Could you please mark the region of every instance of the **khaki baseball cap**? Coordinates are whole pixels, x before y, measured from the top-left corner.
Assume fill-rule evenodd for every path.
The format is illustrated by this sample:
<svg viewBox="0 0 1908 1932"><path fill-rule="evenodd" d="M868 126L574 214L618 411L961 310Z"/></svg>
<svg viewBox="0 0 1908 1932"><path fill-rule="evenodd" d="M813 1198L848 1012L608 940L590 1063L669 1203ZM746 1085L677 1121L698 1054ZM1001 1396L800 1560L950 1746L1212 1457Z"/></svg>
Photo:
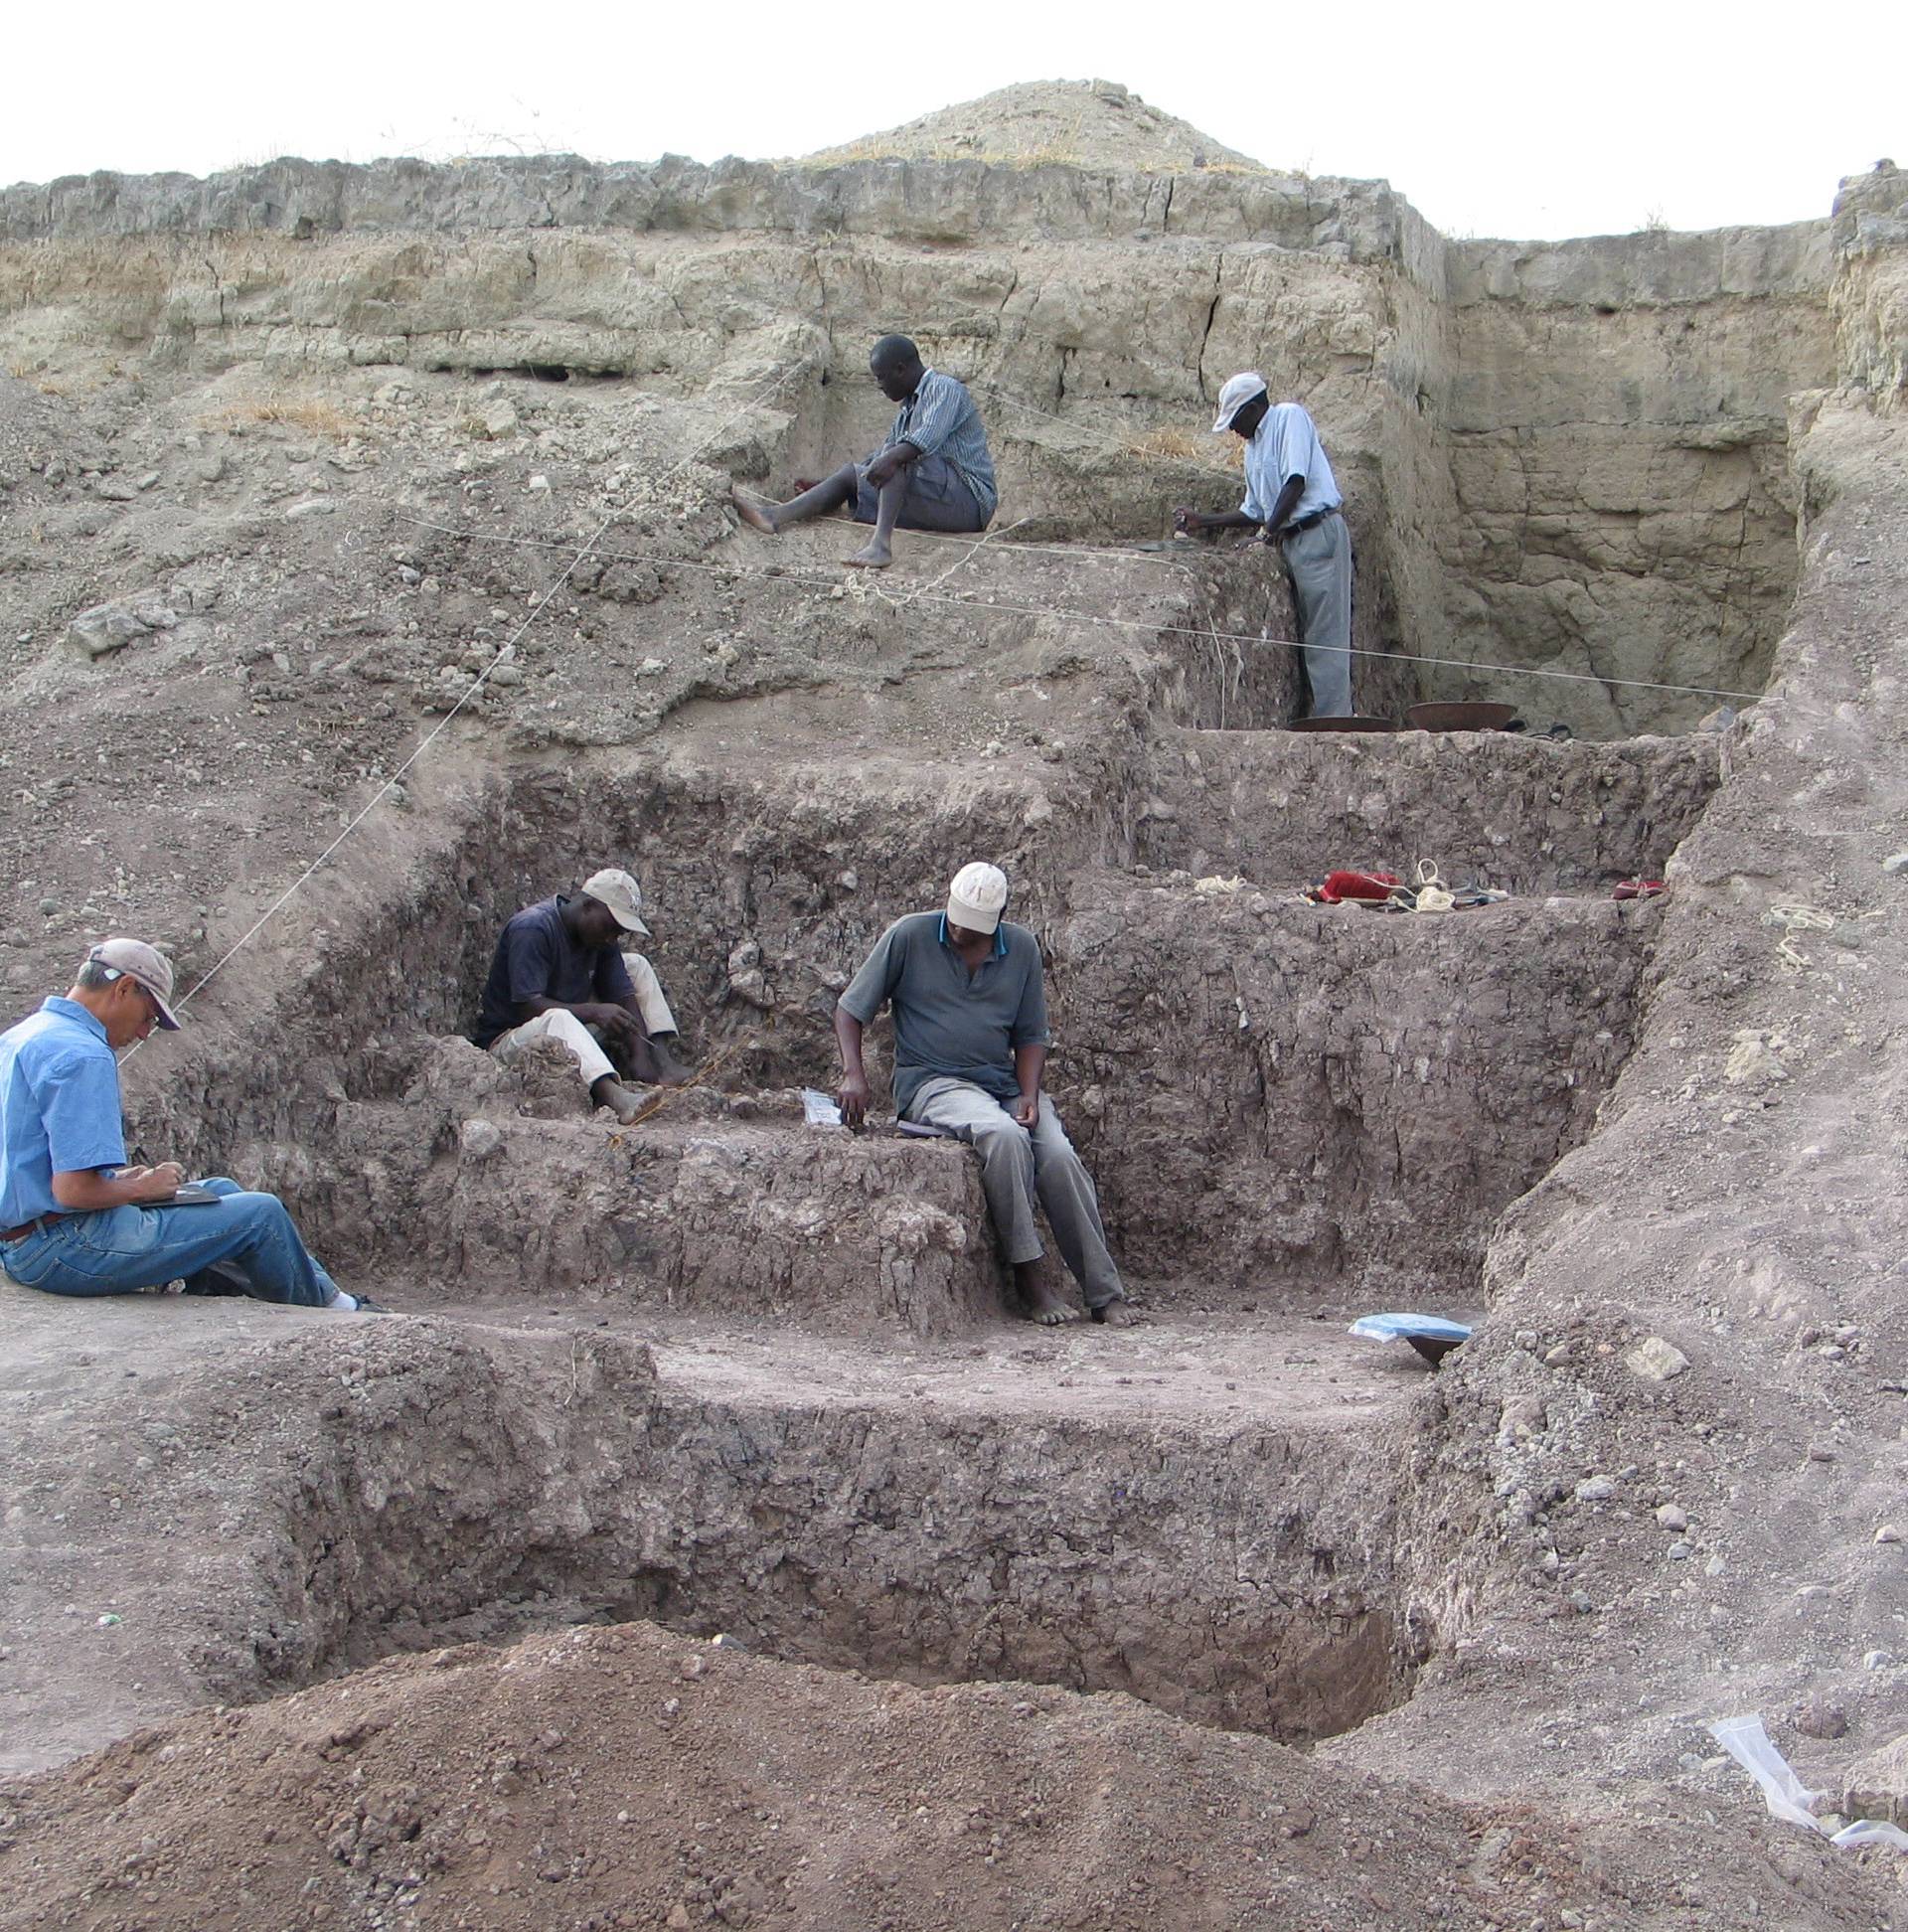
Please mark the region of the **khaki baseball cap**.
<svg viewBox="0 0 1908 1932"><path fill-rule="evenodd" d="M86 955L86 963L108 967L139 984L153 998L157 1011L157 1023L163 1030L176 1031L181 1027L169 1004L175 983L174 968L161 952L147 943L125 937L111 937L93 946Z"/></svg>
<svg viewBox="0 0 1908 1932"><path fill-rule="evenodd" d="M1008 895L1008 882L1004 873L992 865L976 862L961 868L951 884L946 915L950 923L974 932L991 933L997 929Z"/></svg>
<svg viewBox="0 0 1908 1932"><path fill-rule="evenodd" d="M580 887L581 893L605 904L625 930L648 936L653 936L641 916L642 893L640 886L634 877L625 871L614 869L603 869L592 875Z"/></svg>

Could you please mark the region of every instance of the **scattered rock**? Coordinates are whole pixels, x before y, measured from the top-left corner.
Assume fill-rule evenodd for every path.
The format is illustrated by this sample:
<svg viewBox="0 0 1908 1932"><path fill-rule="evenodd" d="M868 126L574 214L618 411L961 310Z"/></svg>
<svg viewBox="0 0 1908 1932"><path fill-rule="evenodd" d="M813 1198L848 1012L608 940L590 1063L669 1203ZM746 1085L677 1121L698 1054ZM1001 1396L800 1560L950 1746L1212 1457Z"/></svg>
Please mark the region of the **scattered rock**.
<svg viewBox="0 0 1908 1932"><path fill-rule="evenodd" d="M1675 1347L1660 1337L1651 1337L1628 1352L1624 1359L1627 1368L1640 1378L1660 1382L1667 1381L1682 1373L1689 1366L1687 1359Z"/></svg>
<svg viewBox="0 0 1908 1932"><path fill-rule="evenodd" d="M148 627L122 608L114 605L101 605L82 612L72 621L66 634L66 642L77 654L90 661L121 649L136 638L148 634Z"/></svg>
<svg viewBox="0 0 1908 1932"><path fill-rule="evenodd" d="M1841 1808L1846 1817L1882 1820L1899 1825L1908 1814L1908 1733L1866 1754L1849 1767Z"/></svg>
<svg viewBox="0 0 1908 1932"><path fill-rule="evenodd" d="M1687 1529L1688 1521L1685 1511L1673 1504L1665 1504L1659 1508L1656 1514L1656 1520L1660 1527L1669 1530L1679 1532Z"/></svg>
<svg viewBox="0 0 1908 1932"><path fill-rule="evenodd" d="M507 401L496 401L487 403L469 419L469 432L480 439L499 440L516 436L522 421L515 406Z"/></svg>
<svg viewBox="0 0 1908 1932"><path fill-rule="evenodd" d="M1580 1502L1600 1502L1610 1500L1616 1493L1616 1485L1608 1476L1595 1475L1577 1482L1574 1492L1575 1499Z"/></svg>

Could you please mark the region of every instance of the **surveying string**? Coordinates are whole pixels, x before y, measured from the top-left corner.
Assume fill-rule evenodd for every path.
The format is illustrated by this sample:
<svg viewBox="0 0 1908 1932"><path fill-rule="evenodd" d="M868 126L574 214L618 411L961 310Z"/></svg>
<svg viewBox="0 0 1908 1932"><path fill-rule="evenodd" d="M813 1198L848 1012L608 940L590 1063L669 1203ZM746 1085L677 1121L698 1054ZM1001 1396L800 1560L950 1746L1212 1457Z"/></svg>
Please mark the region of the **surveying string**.
<svg viewBox="0 0 1908 1932"><path fill-rule="evenodd" d="M504 661L613 523L620 510L612 508L547 590L537 597L517 627L446 714L336 836L221 957L173 1004L175 1011L183 1010L320 871L418 761ZM699 456L705 448L796 375L810 359L804 358L775 378L728 416L655 482L659 489ZM145 1043L137 1041L121 1057L122 1064Z"/></svg>
<svg viewBox="0 0 1908 1932"><path fill-rule="evenodd" d="M1275 644L1298 649L1293 640L1269 639L1257 634L1219 631L1210 627L1122 618L1049 605L1026 605L924 587L906 597L891 596L876 586L871 592L896 607L915 600L959 606L985 615L992 612L1063 619L1084 625L1254 645ZM1351 645L1349 655L1429 667L1463 669L1498 675L1592 683L1602 686L1754 702L1764 694L1606 676L1602 674L1426 656ZM753 580L829 588L835 581L821 572L786 568L763 569L704 559L685 559L639 550L592 550L590 554L603 560L645 563L659 567L694 569ZM407 513L386 500L386 506L396 518L416 527L478 543L565 551L568 544L442 524ZM1008 555L1031 546L1009 545L993 554Z"/></svg>

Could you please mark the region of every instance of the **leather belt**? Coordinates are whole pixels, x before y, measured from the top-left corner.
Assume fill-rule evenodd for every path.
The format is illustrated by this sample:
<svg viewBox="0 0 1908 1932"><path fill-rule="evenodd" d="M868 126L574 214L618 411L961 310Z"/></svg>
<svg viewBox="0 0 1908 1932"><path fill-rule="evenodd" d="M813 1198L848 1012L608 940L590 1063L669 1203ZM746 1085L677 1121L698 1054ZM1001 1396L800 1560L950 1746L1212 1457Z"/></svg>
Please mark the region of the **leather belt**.
<svg viewBox="0 0 1908 1932"><path fill-rule="evenodd" d="M1329 517L1340 514L1341 506L1329 506L1296 521L1288 522L1277 534L1280 541L1314 527Z"/></svg>
<svg viewBox="0 0 1908 1932"><path fill-rule="evenodd" d="M0 1244L10 1244L35 1233L47 1230L64 1217L57 1213L53 1213L34 1217L16 1227L0 1232Z"/></svg>

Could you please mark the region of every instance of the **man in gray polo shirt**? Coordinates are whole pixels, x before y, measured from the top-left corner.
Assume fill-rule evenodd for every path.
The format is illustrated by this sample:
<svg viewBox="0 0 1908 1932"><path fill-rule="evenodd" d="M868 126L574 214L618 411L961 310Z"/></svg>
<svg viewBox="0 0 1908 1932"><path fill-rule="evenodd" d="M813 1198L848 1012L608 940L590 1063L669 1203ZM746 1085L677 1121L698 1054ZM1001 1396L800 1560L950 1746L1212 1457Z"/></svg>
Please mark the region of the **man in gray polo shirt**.
<svg viewBox="0 0 1908 1932"><path fill-rule="evenodd" d="M1040 1085L1048 1042L1040 953L1032 931L1001 920L1009 886L998 868L979 863L965 866L953 880L946 911L906 915L889 926L838 1003L835 1025L845 1071L838 1098L847 1125L861 1127L871 1099L862 1053L863 1031L885 1002L892 1006L895 1037L894 1097L899 1117L943 1129L978 1149L989 1208L1029 1319L1048 1325L1074 1319L1074 1310L1054 1292L1040 1264L1043 1250L1035 1222L1035 1197L1044 1208L1062 1257L1082 1289L1093 1321L1124 1327L1134 1319L1105 1240L1095 1189Z"/></svg>

